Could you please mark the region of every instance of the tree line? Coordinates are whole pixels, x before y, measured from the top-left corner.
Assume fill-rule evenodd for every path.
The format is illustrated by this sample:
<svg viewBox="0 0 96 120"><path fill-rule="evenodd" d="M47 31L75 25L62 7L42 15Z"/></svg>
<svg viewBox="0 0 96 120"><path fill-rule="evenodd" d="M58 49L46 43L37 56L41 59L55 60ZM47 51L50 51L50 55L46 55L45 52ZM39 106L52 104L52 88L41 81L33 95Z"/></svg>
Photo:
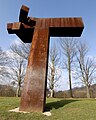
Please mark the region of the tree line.
<svg viewBox="0 0 96 120"><path fill-rule="evenodd" d="M75 97L73 96L72 87L72 80L73 78L76 82L76 83L84 85L86 88L86 94L87 98L89 98L91 97L90 90L91 85L95 82L96 72L96 67L95 58L88 56L88 49L87 44L83 43L79 40L75 38L70 38L60 38L57 45L56 43L50 48L49 53L48 71L47 82L47 89L49 92L50 97L54 97L55 88L58 87L59 87L59 81L61 80L62 76L62 71L66 70L67 72L69 85L69 89L70 97ZM10 51L6 52L4 52L0 47L0 78L1 82L5 84L7 83L15 87L16 89L16 96L21 96L21 92L24 80L24 76L25 76L28 58L29 53L31 44L26 44L22 42L19 43L21 44L17 44L15 43L10 46Z"/></svg>

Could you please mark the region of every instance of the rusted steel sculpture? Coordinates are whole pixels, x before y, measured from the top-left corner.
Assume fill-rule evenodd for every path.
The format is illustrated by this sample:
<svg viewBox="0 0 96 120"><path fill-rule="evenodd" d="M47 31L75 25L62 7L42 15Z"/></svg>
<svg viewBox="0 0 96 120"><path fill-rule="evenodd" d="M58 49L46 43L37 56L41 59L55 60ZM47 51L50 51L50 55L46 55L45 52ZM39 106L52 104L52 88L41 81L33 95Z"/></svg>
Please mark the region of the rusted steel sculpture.
<svg viewBox="0 0 96 120"><path fill-rule="evenodd" d="M23 42L28 43L32 42L30 53L29 57L28 62L27 70L25 78L24 85L22 93L20 106L20 110L24 111L35 112L42 112L45 110L46 94L47 76L48 60L49 44L49 40L50 36L55 36L62 37L60 36L69 37L80 37L84 27L82 20L82 18L38 18L28 17L28 14L29 8L23 5L21 8L20 13L19 20L20 22L11 23L7 24L7 29L10 35L15 33Z"/></svg>

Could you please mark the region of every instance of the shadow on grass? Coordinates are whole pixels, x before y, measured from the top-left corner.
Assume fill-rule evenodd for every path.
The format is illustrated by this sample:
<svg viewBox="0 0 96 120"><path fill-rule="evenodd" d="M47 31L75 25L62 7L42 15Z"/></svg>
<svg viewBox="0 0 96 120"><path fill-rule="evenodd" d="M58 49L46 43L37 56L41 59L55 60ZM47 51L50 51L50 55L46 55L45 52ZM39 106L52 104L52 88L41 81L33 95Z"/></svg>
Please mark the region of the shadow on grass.
<svg viewBox="0 0 96 120"><path fill-rule="evenodd" d="M61 107L65 106L67 104L78 101L79 100L62 100L58 101L52 102L46 104L46 110L44 111L49 111L53 109L53 108L58 109Z"/></svg>

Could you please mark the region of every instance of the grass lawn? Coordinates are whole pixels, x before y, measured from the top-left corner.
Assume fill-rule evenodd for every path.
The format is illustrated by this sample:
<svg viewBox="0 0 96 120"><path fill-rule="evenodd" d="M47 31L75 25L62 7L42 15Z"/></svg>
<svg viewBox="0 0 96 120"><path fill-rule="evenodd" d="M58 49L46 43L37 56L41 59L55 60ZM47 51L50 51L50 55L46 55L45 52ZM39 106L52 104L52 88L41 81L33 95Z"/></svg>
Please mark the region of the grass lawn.
<svg viewBox="0 0 96 120"><path fill-rule="evenodd" d="M7 110L13 109L19 106L20 99L19 98L5 97L6 98L0 97L0 120L96 120L96 100L94 99L61 99L53 98L55 99L49 98L47 99L46 108L48 111L49 109L52 115L50 116L49 117L44 115L40 113L29 113L23 114L25 113L18 113L10 112Z"/></svg>

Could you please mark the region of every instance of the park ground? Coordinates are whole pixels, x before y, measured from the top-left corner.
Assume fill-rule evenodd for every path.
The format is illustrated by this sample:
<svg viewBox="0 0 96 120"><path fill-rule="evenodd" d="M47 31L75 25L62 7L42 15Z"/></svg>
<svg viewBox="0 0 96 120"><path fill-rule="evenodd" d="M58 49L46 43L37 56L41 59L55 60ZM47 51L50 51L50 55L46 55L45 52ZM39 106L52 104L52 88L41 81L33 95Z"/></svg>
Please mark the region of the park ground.
<svg viewBox="0 0 96 120"><path fill-rule="evenodd" d="M21 113L9 112L9 110L13 109L19 106L20 100L20 98L12 97L0 97L0 120L96 120L96 99L64 99L52 98L48 98L47 101L46 106L46 110L51 112L52 115L50 116L46 116L41 113Z"/></svg>

